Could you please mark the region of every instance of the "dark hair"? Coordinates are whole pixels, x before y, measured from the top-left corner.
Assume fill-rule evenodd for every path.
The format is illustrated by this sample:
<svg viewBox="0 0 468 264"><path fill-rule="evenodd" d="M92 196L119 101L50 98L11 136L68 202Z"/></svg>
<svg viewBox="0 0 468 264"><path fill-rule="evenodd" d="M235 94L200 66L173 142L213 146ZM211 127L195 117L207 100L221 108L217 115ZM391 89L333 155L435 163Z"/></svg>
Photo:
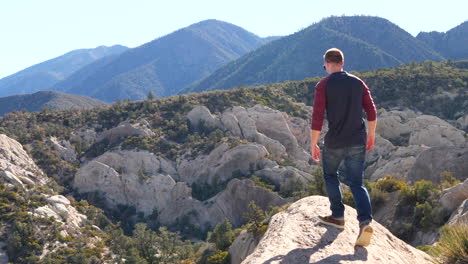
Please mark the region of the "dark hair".
<svg viewBox="0 0 468 264"><path fill-rule="evenodd" d="M342 63L344 61L344 57L343 53L340 49L336 48L331 48L330 50L329 48L323 56L324 60L328 62L338 63Z"/></svg>

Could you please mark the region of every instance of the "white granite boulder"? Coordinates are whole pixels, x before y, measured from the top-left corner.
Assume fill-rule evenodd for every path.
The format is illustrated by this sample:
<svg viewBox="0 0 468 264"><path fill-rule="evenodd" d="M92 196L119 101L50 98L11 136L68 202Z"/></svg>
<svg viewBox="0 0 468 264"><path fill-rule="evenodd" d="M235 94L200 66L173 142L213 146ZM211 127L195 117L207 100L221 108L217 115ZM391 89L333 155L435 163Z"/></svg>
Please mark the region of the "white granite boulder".
<svg viewBox="0 0 468 264"><path fill-rule="evenodd" d="M345 210L346 228L342 231L336 228L325 226L318 222L318 215L329 215L329 203L328 198L320 196L310 196L295 202L285 210L273 216L270 221L268 229L253 252L241 263L246 264L281 263L295 264L314 263L340 263L344 264L359 263L384 263L398 264L419 263L430 264L434 260L424 252L412 247L396 237L384 227L377 222L373 222L374 234L370 245L365 248L353 246L359 231L355 210L347 205Z"/></svg>

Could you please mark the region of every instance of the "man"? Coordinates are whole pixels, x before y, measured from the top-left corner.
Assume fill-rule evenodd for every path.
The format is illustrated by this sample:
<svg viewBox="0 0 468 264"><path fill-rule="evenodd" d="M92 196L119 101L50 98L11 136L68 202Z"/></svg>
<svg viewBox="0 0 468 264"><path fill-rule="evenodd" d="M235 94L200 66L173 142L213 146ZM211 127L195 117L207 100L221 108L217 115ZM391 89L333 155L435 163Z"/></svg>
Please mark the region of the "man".
<svg viewBox="0 0 468 264"><path fill-rule="evenodd" d="M350 74L343 70L344 56L341 50L333 48L326 51L324 57L324 68L329 75L323 79L316 85L311 126L311 149L312 159L318 163L322 157L323 172L332 214L328 216L319 216L319 222L343 229L345 224L344 217L344 208L340 186L339 176L338 169L343 161L345 177L353 195L357 211L360 230L356 242L356 246L368 246L372 236L373 230L370 224L372 220L372 210L369 195L363 184L363 173L366 150L372 150L375 140L376 116L376 109L369 90L365 83L357 77ZM329 130L326 135L322 154L317 144L323 124L325 110L326 110ZM362 108L366 113L369 127L367 134L365 123L362 117Z"/></svg>

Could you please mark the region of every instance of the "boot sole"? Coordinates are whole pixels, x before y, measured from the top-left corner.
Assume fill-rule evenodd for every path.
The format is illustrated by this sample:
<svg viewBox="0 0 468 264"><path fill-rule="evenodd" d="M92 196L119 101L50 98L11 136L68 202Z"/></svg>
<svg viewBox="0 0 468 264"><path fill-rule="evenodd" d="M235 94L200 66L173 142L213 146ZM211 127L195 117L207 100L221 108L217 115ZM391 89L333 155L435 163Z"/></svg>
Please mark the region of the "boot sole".
<svg viewBox="0 0 468 264"><path fill-rule="evenodd" d="M368 226L366 227L365 227L361 234L358 238L355 244L357 246L367 247L370 243L373 232L373 231L372 227Z"/></svg>
<svg viewBox="0 0 468 264"><path fill-rule="evenodd" d="M344 225L339 225L332 223L324 221L320 218L318 217L319 222L323 224L335 227L340 229L344 229Z"/></svg>

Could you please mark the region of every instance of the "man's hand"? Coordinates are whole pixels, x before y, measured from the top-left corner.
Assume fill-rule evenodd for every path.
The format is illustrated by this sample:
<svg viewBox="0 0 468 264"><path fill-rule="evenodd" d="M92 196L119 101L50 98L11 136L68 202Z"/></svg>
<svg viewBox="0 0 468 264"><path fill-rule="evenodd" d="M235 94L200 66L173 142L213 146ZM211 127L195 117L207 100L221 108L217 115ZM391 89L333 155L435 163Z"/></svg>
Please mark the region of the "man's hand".
<svg viewBox="0 0 468 264"><path fill-rule="evenodd" d="M313 160L317 163L321 162L320 161L321 155L320 149L316 143L315 145L311 145L311 149L312 159Z"/></svg>
<svg viewBox="0 0 468 264"><path fill-rule="evenodd" d="M366 150L369 151L373 149L375 144L375 136L369 136L367 137Z"/></svg>

